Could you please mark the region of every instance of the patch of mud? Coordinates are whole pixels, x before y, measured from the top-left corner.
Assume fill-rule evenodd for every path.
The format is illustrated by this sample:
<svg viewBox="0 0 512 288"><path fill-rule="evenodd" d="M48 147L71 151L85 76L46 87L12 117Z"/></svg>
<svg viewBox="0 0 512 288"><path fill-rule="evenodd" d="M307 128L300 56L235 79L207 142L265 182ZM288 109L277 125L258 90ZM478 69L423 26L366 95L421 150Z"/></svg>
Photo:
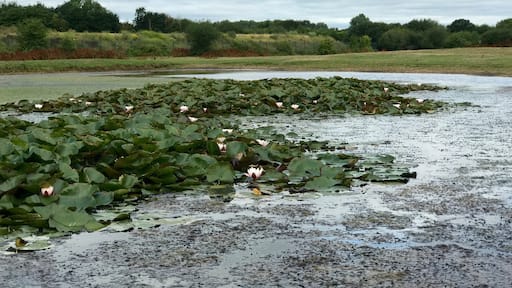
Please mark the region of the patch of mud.
<svg viewBox="0 0 512 288"><path fill-rule="evenodd" d="M236 193L231 200L203 194L173 194L161 195L137 206L141 214L156 212L170 218L186 217L195 221L168 223L154 228L118 233L100 232L80 234L55 240L51 250L7 256L0 254L0 275L3 287L428 287L509 287L512 280L512 162L509 158L512 150L512 97L508 94L512 79L491 77L407 75L389 74L404 82L428 82L452 85L454 89L420 96L453 102L468 101L481 106L423 116L329 118L316 121L282 117L258 117L260 125L275 125L279 130L297 132L299 136L329 141L335 145L348 142L357 154L369 152L393 154L397 157L396 162L410 166L419 176L404 185L371 184L338 193L322 194L276 194L255 198L245 186L235 187ZM385 78L387 74L363 74L375 78Z"/></svg>

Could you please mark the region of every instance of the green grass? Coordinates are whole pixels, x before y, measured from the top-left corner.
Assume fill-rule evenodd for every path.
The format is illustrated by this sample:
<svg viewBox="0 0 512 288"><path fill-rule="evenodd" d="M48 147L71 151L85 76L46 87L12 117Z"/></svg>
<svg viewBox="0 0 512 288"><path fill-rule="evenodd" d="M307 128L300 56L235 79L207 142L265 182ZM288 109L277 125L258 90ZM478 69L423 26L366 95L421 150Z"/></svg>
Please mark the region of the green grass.
<svg viewBox="0 0 512 288"><path fill-rule="evenodd" d="M358 53L317 56L281 56L222 58L209 59L194 57L160 57L113 59L50 60L46 61L0 61L0 73L52 72L73 71L100 71L123 70L154 69L216 68L248 68L294 70L322 70L345 71L411 72L442 73L462 73L467 74L512 76L512 48L467 48L403 51Z"/></svg>

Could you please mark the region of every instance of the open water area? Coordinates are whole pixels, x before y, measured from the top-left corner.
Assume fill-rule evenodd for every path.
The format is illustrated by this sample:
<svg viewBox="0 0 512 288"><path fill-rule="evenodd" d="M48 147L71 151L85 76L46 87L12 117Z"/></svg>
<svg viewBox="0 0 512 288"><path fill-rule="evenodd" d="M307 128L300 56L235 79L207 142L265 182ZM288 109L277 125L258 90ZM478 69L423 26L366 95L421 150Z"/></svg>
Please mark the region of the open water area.
<svg viewBox="0 0 512 288"><path fill-rule="evenodd" d="M158 213L162 217L177 220L152 228L121 232L103 231L79 234L54 240L54 246L49 250L13 255L0 255L0 278L2 287L511 287L512 279L512 78L462 75L326 72L232 71L214 74L155 76L160 77L189 77L230 78L244 80L279 77L284 78L301 78L338 76L382 80L404 83L425 83L445 86L449 89L433 92L414 92L409 97L440 100L452 103L471 102L471 106L461 106L430 114L399 116L324 116L308 120L300 116L277 116L240 118L247 127L272 126L282 133L295 132L299 138L322 140L336 146L343 145L355 154L389 154L395 156L398 163L408 165L418 176L405 184L371 184L334 193L313 193L297 194L275 193L270 196L253 197L245 185L237 185L235 197L229 201L201 193L165 194L139 204L137 213Z"/></svg>

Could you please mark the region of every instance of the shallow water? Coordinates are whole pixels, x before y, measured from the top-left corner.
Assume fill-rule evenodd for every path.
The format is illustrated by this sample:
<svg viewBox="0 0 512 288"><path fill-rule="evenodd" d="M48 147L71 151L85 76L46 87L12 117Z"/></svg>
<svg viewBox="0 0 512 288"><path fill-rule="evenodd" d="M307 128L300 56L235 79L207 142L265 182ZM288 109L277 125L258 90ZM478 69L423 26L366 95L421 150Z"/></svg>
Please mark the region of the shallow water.
<svg viewBox="0 0 512 288"><path fill-rule="evenodd" d="M356 154L383 153L394 155L397 162L409 165L418 175L407 184L372 184L336 193L324 194L316 193L297 195L277 194L267 197L253 197L243 186L237 186L235 199L227 203L206 196L176 195L163 195L138 206L141 212L168 211L174 217L190 217L199 220L184 224L167 224L156 228L115 234L104 232L75 235L51 250L10 258L10 265L0 264L0 276L8 279L7 286L59 283L84 285L176 287L265 287L272 286L293 287L360 286L399 287L470 287L484 285L504 287L512 283L512 146L512 78L459 75L326 72L272 72L245 71L203 75L175 75L171 77L188 77L231 78L245 80L279 77L301 78L338 76L409 83L426 83L447 86L448 90L412 93L411 97L428 98L450 102L471 102L475 106L454 108L434 114L398 116L319 117L315 119L277 116L241 118L248 127L272 125L282 132L292 131L305 138L329 141L333 144L348 143ZM44 274L45 264L56 268L50 274ZM0 263L8 261L0 255Z"/></svg>

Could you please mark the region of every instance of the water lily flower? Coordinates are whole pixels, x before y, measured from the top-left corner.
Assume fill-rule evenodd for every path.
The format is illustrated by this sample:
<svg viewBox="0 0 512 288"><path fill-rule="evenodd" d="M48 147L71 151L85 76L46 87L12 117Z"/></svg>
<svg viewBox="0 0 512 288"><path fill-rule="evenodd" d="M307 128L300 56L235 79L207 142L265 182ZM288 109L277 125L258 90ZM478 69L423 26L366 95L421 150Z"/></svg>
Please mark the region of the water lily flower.
<svg viewBox="0 0 512 288"><path fill-rule="evenodd" d="M233 131L233 129L222 129L222 132L229 134L231 134Z"/></svg>
<svg viewBox="0 0 512 288"><path fill-rule="evenodd" d="M268 141L260 139L256 139L256 142L260 145L264 147L266 147L269 143Z"/></svg>
<svg viewBox="0 0 512 288"><path fill-rule="evenodd" d="M37 109L42 109L43 108L43 104L36 104L33 106Z"/></svg>
<svg viewBox="0 0 512 288"><path fill-rule="evenodd" d="M134 106L130 105L126 106L125 107L125 112L128 113L129 113L133 110Z"/></svg>
<svg viewBox="0 0 512 288"><path fill-rule="evenodd" d="M202 111L206 113L208 110L209 109L205 107L201 109L204 110Z"/></svg>
<svg viewBox="0 0 512 288"><path fill-rule="evenodd" d="M392 105L398 109L400 109L400 105L401 107L400 103L396 103L398 104L394 104Z"/></svg>
<svg viewBox="0 0 512 288"><path fill-rule="evenodd" d="M70 103L71 102L75 102L77 100L74 98L69 98Z"/></svg>
<svg viewBox="0 0 512 288"><path fill-rule="evenodd" d="M424 99L418 98L415 100L419 103L423 103L424 101Z"/></svg>
<svg viewBox="0 0 512 288"><path fill-rule="evenodd" d="M262 175L264 171L265 170L261 167L255 168L257 167L250 167L244 175L253 179L254 180L255 180L259 179Z"/></svg>
<svg viewBox="0 0 512 288"><path fill-rule="evenodd" d="M240 93L239 95L240 97L244 97L246 95L244 93Z"/></svg>
<svg viewBox="0 0 512 288"><path fill-rule="evenodd" d="M283 106L283 102L277 102L275 103L277 108L282 108Z"/></svg>
<svg viewBox="0 0 512 288"><path fill-rule="evenodd" d="M222 153L226 152L227 146L225 143L221 143L217 142L218 147L221 153Z"/></svg>
<svg viewBox="0 0 512 288"><path fill-rule="evenodd" d="M54 191L54 187L50 185L51 186L46 187L42 187L41 190L41 194L42 196L47 197L52 196Z"/></svg>
<svg viewBox="0 0 512 288"><path fill-rule="evenodd" d="M292 109L297 110L299 109L299 105L297 104L292 104L291 107Z"/></svg>
<svg viewBox="0 0 512 288"><path fill-rule="evenodd" d="M90 106L94 103L87 101L86 101L85 104L86 106Z"/></svg>
<svg viewBox="0 0 512 288"><path fill-rule="evenodd" d="M313 104L317 104L318 102L318 100L313 100Z"/></svg>
<svg viewBox="0 0 512 288"><path fill-rule="evenodd" d="M383 89L386 94L389 90L389 89L390 88L386 87Z"/></svg>
<svg viewBox="0 0 512 288"><path fill-rule="evenodd" d="M181 106L180 107L180 111L181 113L185 113L185 112L189 111L189 107L184 105L183 105Z"/></svg>
<svg viewBox="0 0 512 288"><path fill-rule="evenodd" d="M189 116L188 118L190 122L195 122L199 119L198 118Z"/></svg>

